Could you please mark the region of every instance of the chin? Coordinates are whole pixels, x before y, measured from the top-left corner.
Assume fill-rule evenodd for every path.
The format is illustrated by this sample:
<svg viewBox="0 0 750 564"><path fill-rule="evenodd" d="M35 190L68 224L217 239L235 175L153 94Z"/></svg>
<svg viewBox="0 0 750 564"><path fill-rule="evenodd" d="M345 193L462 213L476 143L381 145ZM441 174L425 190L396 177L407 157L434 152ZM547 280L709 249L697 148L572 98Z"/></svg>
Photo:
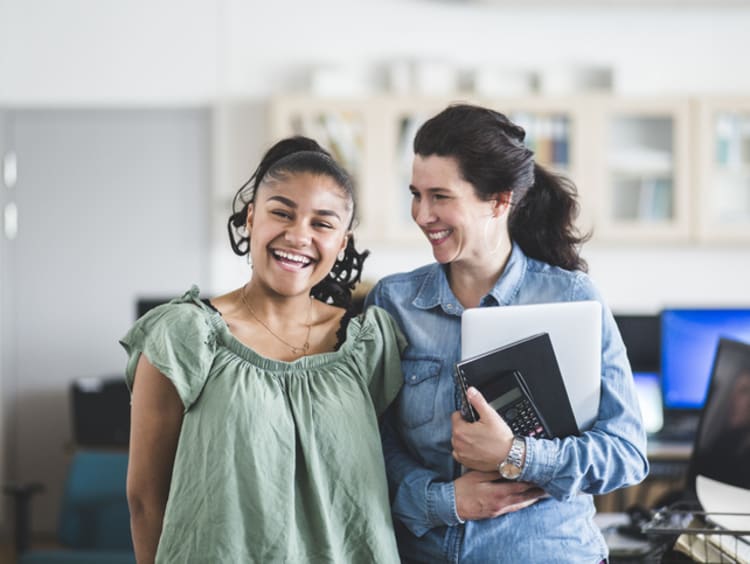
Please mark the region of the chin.
<svg viewBox="0 0 750 564"><path fill-rule="evenodd" d="M456 249L450 248L433 248L433 256L436 262L443 264L448 264L454 262L459 257L460 251Z"/></svg>

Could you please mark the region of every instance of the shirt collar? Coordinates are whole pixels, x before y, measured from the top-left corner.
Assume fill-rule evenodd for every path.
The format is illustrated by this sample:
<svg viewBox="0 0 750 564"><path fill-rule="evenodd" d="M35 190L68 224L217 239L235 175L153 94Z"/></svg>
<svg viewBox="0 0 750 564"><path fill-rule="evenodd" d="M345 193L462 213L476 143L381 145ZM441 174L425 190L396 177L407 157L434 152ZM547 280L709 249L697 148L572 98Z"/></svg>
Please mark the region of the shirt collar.
<svg viewBox="0 0 750 564"><path fill-rule="evenodd" d="M440 306L447 314L461 314L464 308L455 297L449 285L445 266L435 262L428 271L412 303L416 307L420 309L430 309ZM515 241L512 245L512 250L502 274L490 292L482 299L481 306L507 305L513 302L520 288L527 265L528 259Z"/></svg>

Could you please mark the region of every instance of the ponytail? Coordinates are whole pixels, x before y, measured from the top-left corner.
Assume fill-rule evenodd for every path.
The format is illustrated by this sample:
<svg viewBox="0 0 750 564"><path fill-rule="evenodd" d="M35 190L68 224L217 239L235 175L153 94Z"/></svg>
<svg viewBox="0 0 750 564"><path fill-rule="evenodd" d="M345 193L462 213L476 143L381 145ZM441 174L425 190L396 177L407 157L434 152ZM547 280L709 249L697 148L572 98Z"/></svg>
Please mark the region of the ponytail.
<svg viewBox="0 0 750 564"><path fill-rule="evenodd" d="M576 187L570 180L563 176L552 173L540 165L534 163L534 183L522 196L519 189L515 191L514 196L521 196L520 201L511 207L509 218L509 230L511 239L519 244L524 253L530 257L565 269L587 271L587 263L580 255L580 246L590 238L589 234L580 235L574 223L579 213Z"/></svg>

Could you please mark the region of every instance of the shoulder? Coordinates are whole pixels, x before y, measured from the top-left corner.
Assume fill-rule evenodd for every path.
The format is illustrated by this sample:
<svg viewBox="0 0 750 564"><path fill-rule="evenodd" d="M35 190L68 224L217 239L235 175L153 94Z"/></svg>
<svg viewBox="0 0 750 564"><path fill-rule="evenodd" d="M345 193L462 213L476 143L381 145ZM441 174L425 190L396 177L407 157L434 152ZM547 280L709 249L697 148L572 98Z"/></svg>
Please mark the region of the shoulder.
<svg viewBox="0 0 750 564"><path fill-rule="evenodd" d="M211 316L215 314L214 310L200 299L200 292L197 286L193 286L181 296L156 307L149 311L136 321L131 331L149 333L157 332L162 334L175 336L200 334L211 330Z"/></svg>
<svg viewBox="0 0 750 564"><path fill-rule="evenodd" d="M401 295L399 296L411 295L419 289L426 280L434 276L440 267L438 263L432 263L420 267L408 272L392 274L384 277L376 283L371 292L376 296Z"/></svg>
<svg viewBox="0 0 750 564"><path fill-rule="evenodd" d="M399 343L401 349L405 346L400 344L405 341L400 329L389 312L377 305L374 305L369 307L362 313L352 320L350 324L350 328L356 327L359 332L356 338L357 342L364 343L373 342L378 343L382 343L383 341Z"/></svg>
<svg viewBox="0 0 750 564"><path fill-rule="evenodd" d="M556 294L558 300L594 300L601 301L601 296L595 285L587 273L577 270L567 270L529 257L527 261L525 287L530 291L544 291Z"/></svg>

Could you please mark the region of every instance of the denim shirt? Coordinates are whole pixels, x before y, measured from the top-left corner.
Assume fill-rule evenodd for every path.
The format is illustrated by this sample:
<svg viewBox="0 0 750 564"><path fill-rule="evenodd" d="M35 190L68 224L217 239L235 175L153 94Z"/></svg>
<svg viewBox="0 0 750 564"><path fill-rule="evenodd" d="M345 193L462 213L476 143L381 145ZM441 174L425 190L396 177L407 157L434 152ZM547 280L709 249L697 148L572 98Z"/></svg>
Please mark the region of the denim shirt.
<svg viewBox="0 0 750 564"><path fill-rule="evenodd" d="M459 476L459 466L451 456L451 415L460 405L453 377L454 364L460 357L460 326L463 307L452 293L443 265L433 264L382 279L367 297L366 306L377 305L387 310L399 324L409 343L401 358L405 384L382 424L384 452L401 554L406 561L480 563L493 562L547 562L596 563L607 557L607 546L592 518L595 512L592 495L603 494L641 481L647 473L646 439L626 351L611 313L586 273L568 271L531 259L515 243L505 269L492 290L481 301L481 307L597 299L602 305L602 374L600 408L593 427L580 435L555 440L526 438L526 461L520 479L540 486L550 495L527 508L491 519L463 522L457 514L453 480Z"/></svg>

